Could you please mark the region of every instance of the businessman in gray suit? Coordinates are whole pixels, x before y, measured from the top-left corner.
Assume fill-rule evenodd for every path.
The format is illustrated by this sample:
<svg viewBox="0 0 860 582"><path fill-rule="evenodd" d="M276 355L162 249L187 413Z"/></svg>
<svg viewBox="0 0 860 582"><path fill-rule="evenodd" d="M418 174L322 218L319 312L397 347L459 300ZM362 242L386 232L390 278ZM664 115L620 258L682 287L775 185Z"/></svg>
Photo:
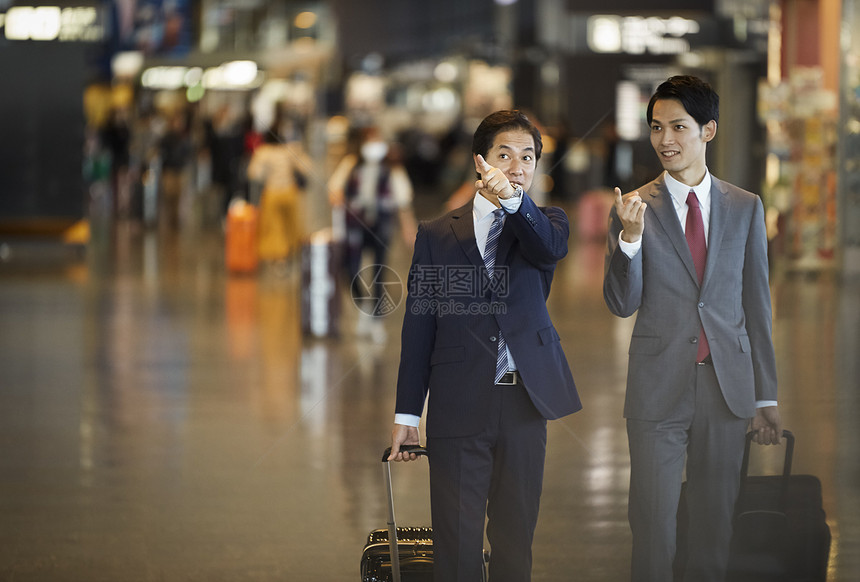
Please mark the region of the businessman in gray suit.
<svg viewBox="0 0 860 582"><path fill-rule="evenodd" d="M760 198L711 175L706 165L706 145L715 138L719 113L719 97L708 84L693 76L676 76L659 85L646 110L652 145L665 171L652 182L625 196L616 187L616 201L611 211L603 295L611 312L625 318L639 311L631 338L625 406L631 466L628 516L633 538L631 578L634 582L670 582L673 578L677 510L685 464L690 525L684 582L724 582L746 429L755 430L755 443L778 444L781 430L777 404L776 364L771 336L771 309L764 214Z"/></svg>

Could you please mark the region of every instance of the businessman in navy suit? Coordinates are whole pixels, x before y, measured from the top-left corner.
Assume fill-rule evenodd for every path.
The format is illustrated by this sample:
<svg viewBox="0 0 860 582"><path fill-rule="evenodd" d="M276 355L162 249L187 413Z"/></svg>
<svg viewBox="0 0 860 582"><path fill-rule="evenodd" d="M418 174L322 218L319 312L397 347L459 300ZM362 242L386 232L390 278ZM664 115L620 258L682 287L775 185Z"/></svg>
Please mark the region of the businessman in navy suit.
<svg viewBox="0 0 860 582"><path fill-rule="evenodd" d="M488 115L475 132L472 150L478 179L474 200L440 218L421 224L417 233L404 318L391 459L395 461L415 460L415 456L400 450L401 445L419 443L418 423L427 400L427 443L430 466L431 507L435 549L434 578L435 582L480 581L485 517L492 556L489 579L495 582L530 581L532 540L537 522L546 448L546 422L578 411L581 406L568 363L546 307L556 263L566 255L570 224L561 208L540 208L527 196L542 149L541 133L522 112L507 110Z"/></svg>

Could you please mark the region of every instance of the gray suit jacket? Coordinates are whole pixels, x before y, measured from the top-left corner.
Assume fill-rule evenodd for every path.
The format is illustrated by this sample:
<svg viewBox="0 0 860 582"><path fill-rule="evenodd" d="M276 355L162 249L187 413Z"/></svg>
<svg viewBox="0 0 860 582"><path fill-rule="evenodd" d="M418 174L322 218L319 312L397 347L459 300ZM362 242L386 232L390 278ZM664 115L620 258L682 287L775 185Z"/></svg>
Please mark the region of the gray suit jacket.
<svg viewBox="0 0 860 582"><path fill-rule="evenodd" d="M625 417L646 420L663 420L669 415L681 396L693 384L700 320L704 327L722 394L731 412L741 418L754 416L756 400L777 400L776 366L771 334L771 303L768 276L767 244L763 206L758 196L712 177L710 221L707 260L703 284L699 286L692 257L666 185L662 176L637 191L647 205L641 251L631 260L619 248L618 239L622 226L614 208L611 212L604 280L604 298L610 310L618 316L627 317L638 311L630 345Z"/></svg>

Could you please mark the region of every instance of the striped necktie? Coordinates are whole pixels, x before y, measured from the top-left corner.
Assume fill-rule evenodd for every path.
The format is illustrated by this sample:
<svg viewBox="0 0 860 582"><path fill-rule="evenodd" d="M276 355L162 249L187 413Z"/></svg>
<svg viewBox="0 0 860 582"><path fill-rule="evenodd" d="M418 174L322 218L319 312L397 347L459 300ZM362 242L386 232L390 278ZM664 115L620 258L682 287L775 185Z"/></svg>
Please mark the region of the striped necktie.
<svg viewBox="0 0 860 582"><path fill-rule="evenodd" d="M485 265L490 279L494 277L494 271L498 242L502 229L505 210L500 208L493 211L494 219L489 231L485 247L484 258ZM495 380L495 384L499 382L504 374L508 371L508 364L506 342L501 330L499 330L498 337L498 347Z"/></svg>

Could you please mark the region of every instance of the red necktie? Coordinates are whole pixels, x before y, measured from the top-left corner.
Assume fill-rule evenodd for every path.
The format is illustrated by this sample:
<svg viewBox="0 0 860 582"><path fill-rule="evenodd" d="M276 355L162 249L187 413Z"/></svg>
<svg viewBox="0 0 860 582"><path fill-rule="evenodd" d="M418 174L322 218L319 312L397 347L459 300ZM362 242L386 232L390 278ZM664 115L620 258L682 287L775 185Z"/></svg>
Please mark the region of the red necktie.
<svg viewBox="0 0 860 582"><path fill-rule="evenodd" d="M687 199L688 211L686 220L685 235L690 249L697 274L700 287L703 281L707 252L705 240L704 226L699 202L693 190L690 190ZM702 326L698 342L697 362L702 362L710 352L708 342Z"/></svg>

